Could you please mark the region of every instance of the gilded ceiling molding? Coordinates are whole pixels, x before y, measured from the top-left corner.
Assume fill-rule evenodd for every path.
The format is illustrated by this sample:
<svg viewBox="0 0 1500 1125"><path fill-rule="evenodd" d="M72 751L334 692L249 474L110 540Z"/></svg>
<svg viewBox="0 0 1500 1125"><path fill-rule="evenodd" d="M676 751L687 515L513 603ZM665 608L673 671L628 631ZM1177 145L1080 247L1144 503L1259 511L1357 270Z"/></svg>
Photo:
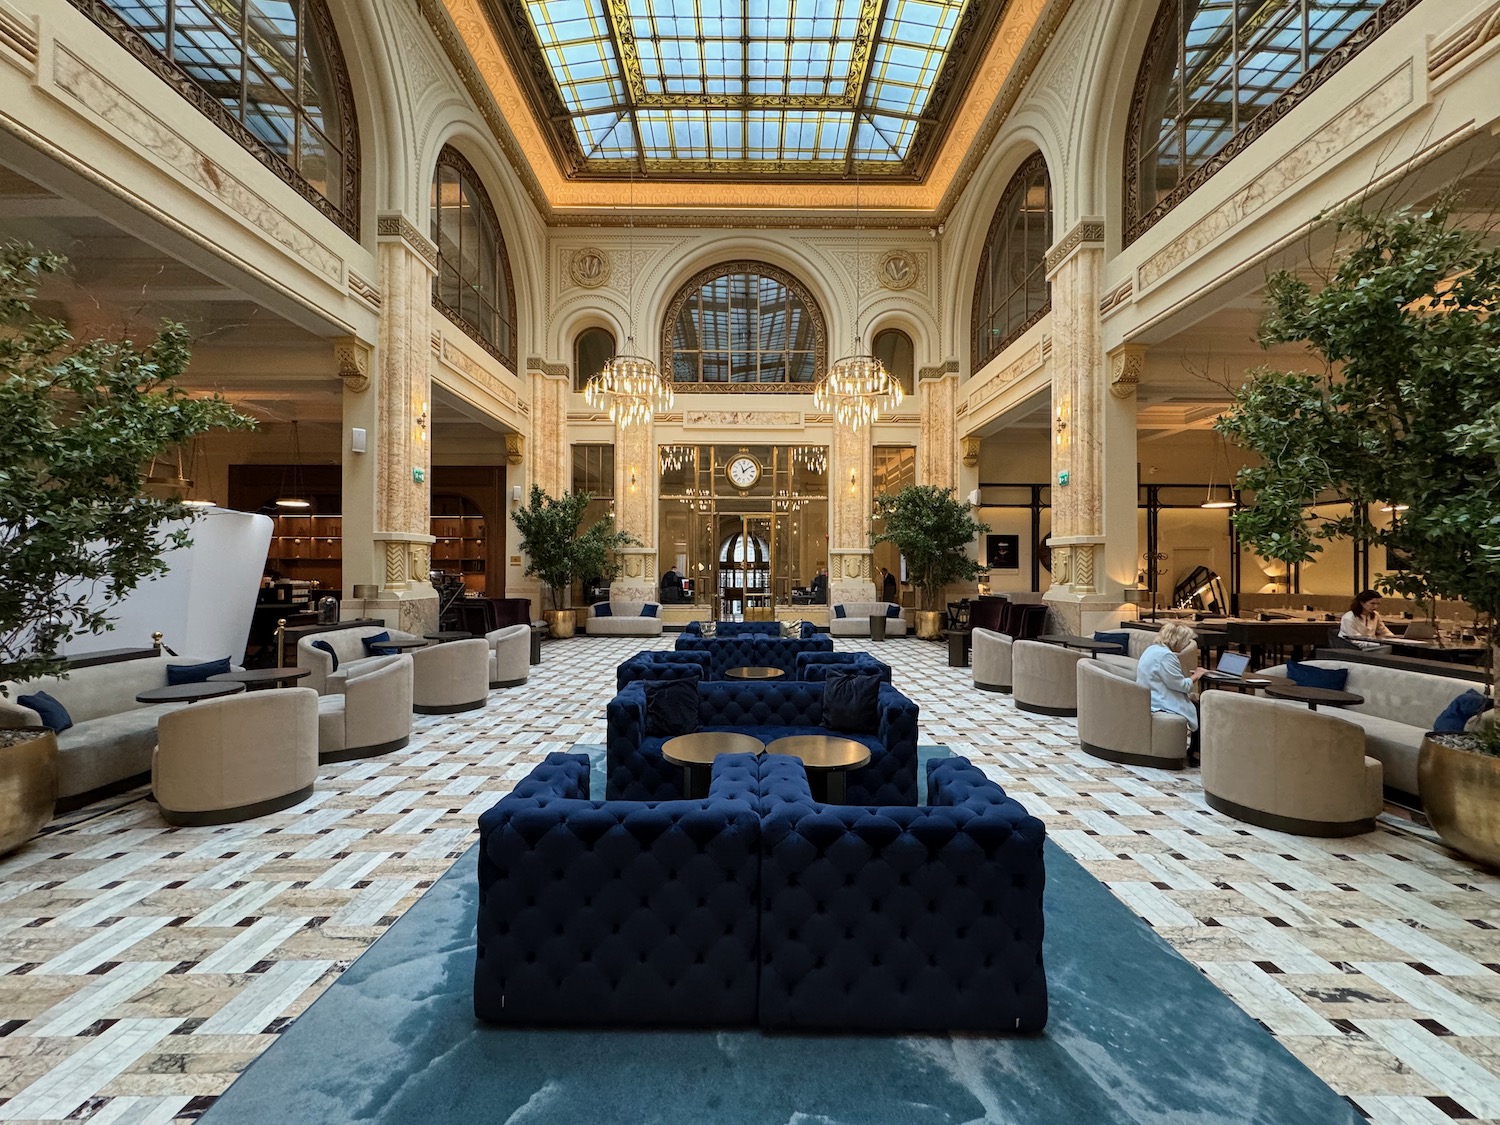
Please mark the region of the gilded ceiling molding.
<svg viewBox="0 0 1500 1125"><path fill-rule="evenodd" d="M1080 221L1049 250L1046 256L1046 272L1050 275L1072 254L1084 246L1101 247L1105 238L1105 223L1099 219L1085 219Z"/></svg>
<svg viewBox="0 0 1500 1125"><path fill-rule="evenodd" d="M1495 3L1485 12L1470 21L1454 34L1430 47L1428 54L1428 74L1431 79L1437 79L1455 68L1487 43L1500 37L1500 3Z"/></svg>
<svg viewBox="0 0 1500 1125"><path fill-rule="evenodd" d="M377 223L377 237L382 240L398 240L403 242L436 273L438 264L438 254L436 244L416 228L405 215L399 212L384 212L379 215Z"/></svg>

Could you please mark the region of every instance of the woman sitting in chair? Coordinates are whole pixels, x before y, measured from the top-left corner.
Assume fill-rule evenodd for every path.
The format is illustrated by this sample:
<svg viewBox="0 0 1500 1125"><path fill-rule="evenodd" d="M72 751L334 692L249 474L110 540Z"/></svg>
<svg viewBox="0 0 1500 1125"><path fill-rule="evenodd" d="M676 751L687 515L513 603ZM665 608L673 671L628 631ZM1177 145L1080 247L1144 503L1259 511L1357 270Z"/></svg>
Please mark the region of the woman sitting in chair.
<svg viewBox="0 0 1500 1125"><path fill-rule="evenodd" d="M1344 614L1340 622L1339 636L1363 649L1370 649L1380 647L1376 638L1388 638L1394 635L1384 623L1379 614L1381 595L1373 590L1364 590L1354 598L1349 611Z"/></svg>
<svg viewBox="0 0 1500 1125"><path fill-rule="evenodd" d="M1194 630L1184 623L1172 621L1162 626L1157 641L1145 650L1138 662L1136 673L1137 684L1150 688L1151 710L1178 714L1186 720L1190 734L1189 744L1190 752L1195 752L1199 722L1197 709L1193 696L1197 683L1206 670L1198 667L1189 674L1184 673L1178 655L1194 645L1196 638Z"/></svg>

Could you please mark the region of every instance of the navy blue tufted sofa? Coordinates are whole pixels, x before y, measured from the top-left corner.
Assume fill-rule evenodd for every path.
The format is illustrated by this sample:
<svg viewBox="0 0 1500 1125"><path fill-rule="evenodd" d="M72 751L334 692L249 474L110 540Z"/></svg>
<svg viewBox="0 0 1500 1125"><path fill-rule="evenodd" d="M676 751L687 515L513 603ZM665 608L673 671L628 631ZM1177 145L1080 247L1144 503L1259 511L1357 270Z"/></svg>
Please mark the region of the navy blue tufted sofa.
<svg viewBox="0 0 1500 1125"><path fill-rule="evenodd" d="M874 734L849 734L829 730L822 725L823 682L783 681L715 681L699 683L699 730L724 730L749 734L767 743L781 737L799 734L833 734L856 739L871 748L871 763L848 774L846 796L850 804L915 805L917 800L917 705L888 684L881 684L878 697L879 725ZM682 768L665 762L660 751L664 738L647 736L644 684L629 683L607 704L607 796L611 799L660 801L682 798Z"/></svg>
<svg viewBox="0 0 1500 1125"><path fill-rule="evenodd" d="M964 758L949 758L928 763L930 808L822 806L811 799L805 773L797 760L768 755L761 759L762 838L759 1023L767 1029L850 1029L880 1031L1039 1031L1047 1021L1047 992L1043 961L1044 826Z"/></svg>
<svg viewBox="0 0 1500 1125"><path fill-rule="evenodd" d="M797 655L807 652L833 652L833 641L829 635L818 635L807 639L774 637L763 634L748 634L728 637L697 637L684 635L677 638L674 647L678 652L706 652L710 658L710 680L724 680L726 669L744 666L780 667L789 678L795 675Z"/></svg>
<svg viewBox="0 0 1500 1125"><path fill-rule="evenodd" d="M724 755L716 761L708 799L656 803L588 800L589 765L586 756L552 753L509 795L480 817L479 905L474 1002L476 1016L494 1023L632 1026L723 1026L753 1024L756 1020L759 844L758 759L751 755Z"/></svg>
<svg viewBox="0 0 1500 1125"><path fill-rule="evenodd" d="M623 662L617 668L617 691L628 683L643 680L705 679L709 677L710 667L710 656L704 652L685 652L654 650L644 650Z"/></svg>
<svg viewBox="0 0 1500 1125"><path fill-rule="evenodd" d="M750 635L782 636L780 623L773 621L715 621L715 635L720 637ZM684 626L683 635L703 636L703 622L693 621ZM817 635L817 627L810 622L801 622L800 637L804 639Z"/></svg>
<svg viewBox="0 0 1500 1125"><path fill-rule="evenodd" d="M878 674L884 683L892 683L892 672L890 666L863 651L844 652L816 652L799 654L796 659L796 679L806 681L825 681L829 668L842 667L862 672Z"/></svg>

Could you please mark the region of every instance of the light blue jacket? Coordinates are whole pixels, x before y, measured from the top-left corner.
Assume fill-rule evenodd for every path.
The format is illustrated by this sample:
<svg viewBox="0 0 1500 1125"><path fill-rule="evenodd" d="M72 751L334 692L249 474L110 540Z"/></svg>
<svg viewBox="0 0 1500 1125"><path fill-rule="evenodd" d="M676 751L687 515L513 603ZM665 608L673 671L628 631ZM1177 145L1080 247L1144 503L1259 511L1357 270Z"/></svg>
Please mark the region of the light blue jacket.
<svg viewBox="0 0 1500 1125"><path fill-rule="evenodd" d="M1197 709L1189 696L1194 683L1183 673L1177 654L1162 644L1156 643L1149 646L1138 660L1135 682L1150 689L1152 710L1172 713L1183 716L1192 732L1198 729Z"/></svg>

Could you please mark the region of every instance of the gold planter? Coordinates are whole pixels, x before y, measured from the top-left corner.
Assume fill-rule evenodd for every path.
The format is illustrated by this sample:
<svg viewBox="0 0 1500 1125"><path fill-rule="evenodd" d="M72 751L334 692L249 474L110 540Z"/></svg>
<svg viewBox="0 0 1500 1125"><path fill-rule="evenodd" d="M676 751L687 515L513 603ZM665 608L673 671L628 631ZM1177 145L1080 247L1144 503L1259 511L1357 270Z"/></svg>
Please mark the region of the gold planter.
<svg viewBox="0 0 1500 1125"><path fill-rule="evenodd" d="M1500 759L1447 745L1428 735L1422 742L1419 760L1419 790L1426 813L1432 825L1446 844L1474 860L1500 869Z"/></svg>
<svg viewBox="0 0 1500 1125"><path fill-rule="evenodd" d="M938 611L915 611L915 627L916 635L919 639L934 640L942 636L942 630L943 614Z"/></svg>
<svg viewBox="0 0 1500 1125"><path fill-rule="evenodd" d="M546 610L543 615L549 627L550 634L553 638L564 639L572 637L575 632L575 612L571 609L563 610Z"/></svg>
<svg viewBox="0 0 1500 1125"><path fill-rule="evenodd" d="M39 728L23 728L32 737L8 746L0 745L0 855L6 854L27 842L51 819L55 805L57 784L57 746L54 732Z"/></svg>

